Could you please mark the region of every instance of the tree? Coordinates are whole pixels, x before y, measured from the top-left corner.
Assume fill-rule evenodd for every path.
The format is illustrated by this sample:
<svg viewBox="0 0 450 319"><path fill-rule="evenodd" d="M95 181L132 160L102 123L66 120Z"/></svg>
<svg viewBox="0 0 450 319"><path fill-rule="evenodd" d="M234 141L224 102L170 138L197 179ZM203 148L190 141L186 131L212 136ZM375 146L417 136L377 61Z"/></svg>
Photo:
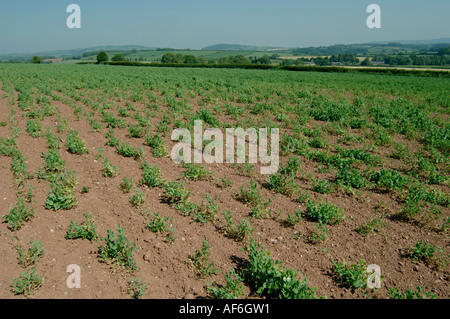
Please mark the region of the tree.
<svg viewBox="0 0 450 319"><path fill-rule="evenodd" d="M171 52L166 52L168 53L163 54L161 61L163 63L178 63L178 59L176 55L175 54Z"/></svg>
<svg viewBox="0 0 450 319"><path fill-rule="evenodd" d="M197 58L195 56L191 55L187 55L185 56L184 57L184 63L189 64L198 64L199 62Z"/></svg>
<svg viewBox="0 0 450 319"><path fill-rule="evenodd" d="M245 64L249 64L252 62L248 58L242 55L238 55L234 56L231 56L230 58L230 62L233 64L239 64L243 65Z"/></svg>
<svg viewBox="0 0 450 319"><path fill-rule="evenodd" d="M219 64L230 64L230 59L227 57L220 57L218 61Z"/></svg>
<svg viewBox="0 0 450 319"><path fill-rule="evenodd" d="M266 55L262 56L264 57L256 58L255 57L252 61L253 64L265 64L270 65L271 63L271 62L270 58Z"/></svg>
<svg viewBox="0 0 450 319"><path fill-rule="evenodd" d="M438 54L439 55L450 55L450 47L447 47L439 49Z"/></svg>
<svg viewBox="0 0 450 319"><path fill-rule="evenodd" d="M175 63L185 63L185 56L184 58L183 54L179 53L177 55L176 53L176 58L177 62Z"/></svg>
<svg viewBox="0 0 450 319"><path fill-rule="evenodd" d="M109 58L106 52L104 51L100 51L102 52L98 53L97 58L97 64L99 64L103 62L107 62L109 59Z"/></svg>
<svg viewBox="0 0 450 319"><path fill-rule="evenodd" d="M111 60L115 62L125 61L125 56L123 54L119 53L118 53L114 55Z"/></svg>
<svg viewBox="0 0 450 319"><path fill-rule="evenodd" d="M363 66L371 66L372 64L369 58L367 58L363 60L360 65Z"/></svg>
<svg viewBox="0 0 450 319"><path fill-rule="evenodd" d="M33 56L32 60L31 61L32 63L39 64L41 63L41 58L37 56Z"/></svg>
<svg viewBox="0 0 450 319"><path fill-rule="evenodd" d="M321 66L329 65L331 64L328 59L329 58L317 57L313 59L315 60L314 61L316 65Z"/></svg>

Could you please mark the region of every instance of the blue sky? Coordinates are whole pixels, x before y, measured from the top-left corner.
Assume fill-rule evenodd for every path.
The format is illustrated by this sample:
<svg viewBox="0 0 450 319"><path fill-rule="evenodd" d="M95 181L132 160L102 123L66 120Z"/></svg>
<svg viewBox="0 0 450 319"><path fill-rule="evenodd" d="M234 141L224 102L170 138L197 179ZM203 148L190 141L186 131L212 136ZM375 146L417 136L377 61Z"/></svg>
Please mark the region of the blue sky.
<svg viewBox="0 0 450 319"><path fill-rule="evenodd" d="M420 40L450 37L450 1L446 0L312 0L308 1L300 0L149 0L39 0L0 0L0 53L33 52L61 49L81 48L103 45L119 45L132 44L159 47L188 48L197 49L210 45L220 43L291 47L299 47L359 43L374 41ZM380 5L382 12L382 29L370 29L366 27L367 6L373 3ZM69 15L66 11L67 6L72 3L78 4L81 8L81 29L67 29L66 20Z"/></svg>

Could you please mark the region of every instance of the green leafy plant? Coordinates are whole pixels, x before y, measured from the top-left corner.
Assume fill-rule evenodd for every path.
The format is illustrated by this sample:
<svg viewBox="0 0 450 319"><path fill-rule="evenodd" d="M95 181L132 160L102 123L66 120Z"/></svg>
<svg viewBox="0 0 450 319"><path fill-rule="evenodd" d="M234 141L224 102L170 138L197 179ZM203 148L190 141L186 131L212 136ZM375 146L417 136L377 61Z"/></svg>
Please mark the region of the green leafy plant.
<svg viewBox="0 0 450 319"><path fill-rule="evenodd" d="M165 182L162 176L162 174L156 163L154 166L150 166L147 162L145 162L141 164L141 168L143 172L143 177L141 182L151 188L162 186Z"/></svg>
<svg viewBox="0 0 450 319"><path fill-rule="evenodd" d="M60 138L56 134L52 133L50 128L47 128L46 135L47 144L48 144L50 149L52 149L56 150L61 148L60 142Z"/></svg>
<svg viewBox="0 0 450 319"><path fill-rule="evenodd" d="M309 234L308 239L310 243L315 244L321 244L327 240L328 238L327 232L327 228L325 224L317 223L315 226L315 231L313 231Z"/></svg>
<svg viewBox="0 0 450 319"><path fill-rule="evenodd" d="M25 251L23 247L22 246L18 246L17 248L19 256L18 259L19 263L22 267L27 268L36 264L40 257L44 255L44 247L42 243L37 240L31 240L29 243L29 248Z"/></svg>
<svg viewBox="0 0 450 319"><path fill-rule="evenodd" d="M232 217L230 209L229 211L224 212L227 225L225 229L225 233L227 237L234 239L241 242L244 241L244 242L248 241L251 237L253 230L248 220L241 220L239 224L238 225L233 222Z"/></svg>
<svg viewBox="0 0 450 319"><path fill-rule="evenodd" d="M11 210L9 214L2 217L4 220L9 223L9 227L14 231L18 230L22 227L24 223L30 220L34 217L35 213L34 207L31 205L26 205L26 200L22 197L17 199L17 203Z"/></svg>
<svg viewBox="0 0 450 319"><path fill-rule="evenodd" d="M245 250L249 252L249 262L245 265L244 272L244 277L247 283L252 286L258 295L278 299L316 299L316 288L310 288L307 284L306 277L302 280L297 279L298 271L294 269L287 269L279 260L273 260L268 251L263 246L256 244L253 239L251 243Z"/></svg>
<svg viewBox="0 0 450 319"><path fill-rule="evenodd" d="M139 150L125 142L121 142L117 145L116 146L116 150L118 154L124 157L129 158L131 157L138 161L143 160L145 157L145 152L143 148L141 147L140 146Z"/></svg>
<svg viewBox="0 0 450 319"><path fill-rule="evenodd" d="M114 166L109 160L107 157L105 157L102 164L102 172L103 176L107 177L112 178L116 177L119 173L119 169L118 166Z"/></svg>
<svg viewBox="0 0 450 319"><path fill-rule="evenodd" d="M85 194L89 193L90 189L90 187L88 186L83 186L80 192L81 194Z"/></svg>
<svg viewBox="0 0 450 319"><path fill-rule="evenodd" d="M292 213L293 214L287 213L287 217L285 223L288 227L293 227L302 221L302 214L301 210L299 210Z"/></svg>
<svg viewBox="0 0 450 319"><path fill-rule="evenodd" d="M125 229L120 226L120 223L117 227L117 237L115 232L109 229L107 231L107 236L103 240L105 244L99 247L99 255L102 261L110 264L113 271L129 271L134 272L137 268L137 263L133 256L133 251L136 250L136 243L131 243L126 237L124 233Z"/></svg>
<svg viewBox="0 0 450 319"><path fill-rule="evenodd" d="M148 135L146 139L146 143L152 148L153 154L154 157L159 158L170 156L164 141L161 136L158 133L152 136Z"/></svg>
<svg viewBox="0 0 450 319"><path fill-rule="evenodd" d="M176 240L176 236L174 235L175 231L175 230L172 226L172 221L173 219L168 217L164 218L163 216L158 213L154 213L149 222L147 223L146 228L153 232L158 234L162 233L166 233L165 240L168 242L172 243Z"/></svg>
<svg viewBox="0 0 450 319"><path fill-rule="evenodd" d="M333 267L333 271L336 277L336 281L338 282L340 286L352 289L362 289L366 288L370 273L367 270L366 262L360 259L359 259L357 263L347 263L344 259L344 261L340 263L335 260L332 261Z"/></svg>
<svg viewBox="0 0 450 319"><path fill-rule="evenodd" d="M206 278L216 274L217 270L214 267L213 261L212 263L210 259L209 245L205 238L202 243L202 246L200 250L196 250L193 255L190 255L187 261L188 265L193 269L197 277L200 279Z"/></svg>
<svg viewBox="0 0 450 319"><path fill-rule="evenodd" d="M85 220L82 224L78 224L72 221L70 223L65 236L65 239L76 239L80 238L82 239L86 239L90 241L95 241L99 240L99 236L97 234L96 228L94 224L96 224L91 212L85 212L84 214Z"/></svg>
<svg viewBox="0 0 450 319"><path fill-rule="evenodd" d="M120 189L125 193L130 193L132 188L134 187L134 177L128 178L126 177L125 176L119 186Z"/></svg>
<svg viewBox="0 0 450 319"><path fill-rule="evenodd" d="M170 204L185 203L189 197L192 190L186 190L184 186L184 182L180 181L170 181L164 185L165 194L164 195L166 199Z"/></svg>
<svg viewBox="0 0 450 319"><path fill-rule="evenodd" d="M128 137L135 138L140 138L144 137L147 132L147 128L145 127L133 125L129 125L128 129L129 132Z"/></svg>
<svg viewBox="0 0 450 319"><path fill-rule="evenodd" d="M32 267L19 275L19 277L13 279L12 285L11 285L14 295L23 295L26 297L30 296L34 291L41 287L43 281L43 277L37 274L34 267Z"/></svg>
<svg viewBox="0 0 450 319"><path fill-rule="evenodd" d="M132 278L128 281L127 286L127 293L131 295L133 299L142 299L145 297L145 293L147 289L147 284L142 282L141 279L138 279Z"/></svg>
<svg viewBox="0 0 450 319"><path fill-rule="evenodd" d="M67 134L66 148L70 153L74 154L83 155L81 154L89 153L89 149L86 147L85 143L81 138L78 131L74 130L70 130Z"/></svg>
<svg viewBox="0 0 450 319"><path fill-rule="evenodd" d="M272 199L270 199L266 202L261 201L253 207L252 208L250 213L251 217L259 219L271 218L272 216L272 212L269 207L272 203Z"/></svg>
<svg viewBox="0 0 450 319"><path fill-rule="evenodd" d="M434 245L423 241L418 241L414 247L410 247L407 252L407 256L415 260L421 260L427 264L435 267L439 269L444 268L449 258L449 255L444 254L444 250L440 247Z"/></svg>
<svg viewBox="0 0 450 319"><path fill-rule="evenodd" d="M218 206L215 202L215 201L209 194L205 194L204 199L203 198L201 204L197 209L194 214L194 219L198 222L204 224L205 224L210 221L214 222L216 218L216 216L218 212Z"/></svg>
<svg viewBox="0 0 450 319"><path fill-rule="evenodd" d="M287 171L289 170L280 169L277 173L269 176L268 182L263 185L268 189L272 190L278 193L287 195L292 196L299 187L295 181L295 173Z"/></svg>
<svg viewBox="0 0 450 319"><path fill-rule="evenodd" d="M408 186L411 182L409 177L402 174L395 170L383 169L379 171L373 171L369 173L369 177L370 181L374 183L379 188L384 189L387 191L399 191L404 188Z"/></svg>
<svg viewBox="0 0 450 319"><path fill-rule="evenodd" d="M311 198L309 194L305 191L304 193L300 192L299 193L296 199L297 202L302 203L307 203Z"/></svg>
<svg viewBox="0 0 450 319"><path fill-rule="evenodd" d="M132 196L129 199L129 203L134 207L140 207L144 205L145 203L145 196L141 190L140 189L136 189L136 193Z"/></svg>
<svg viewBox="0 0 450 319"><path fill-rule="evenodd" d="M366 180L357 169L351 168L347 166L345 166L339 171L338 172L336 176L336 181L338 185L350 186L351 187L358 189L362 188L366 186Z"/></svg>
<svg viewBox="0 0 450 319"><path fill-rule="evenodd" d="M213 299L225 299L229 300L234 299L239 299L243 298L244 294L244 284L243 286L244 279L238 274L233 267L230 272L226 273L225 276L226 284L222 286L220 285L214 280L213 283L208 285L207 289L209 293Z"/></svg>
<svg viewBox="0 0 450 319"><path fill-rule="evenodd" d="M26 195L24 197L26 201L26 202L31 203L33 199L33 190L37 189L32 186L34 185L29 185L28 188L28 190L25 190L25 188L20 189L18 193L17 193L19 198L20 196L21 198L21 194L22 194Z"/></svg>
<svg viewBox="0 0 450 319"><path fill-rule="evenodd" d="M400 144L396 144L395 149L390 156L395 159L406 159L410 157L411 155L411 151L408 149L409 148L402 143L398 143Z"/></svg>
<svg viewBox="0 0 450 319"><path fill-rule="evenodd" d="M93 118L89 118L88 121L91 128L92 132L98 132L105 127L104 126L101 122Z"/></svg>
<svg viewBox="0 0 450 319"><path fill-rule="evenodd" d="M16 185L20 186L24 184L25 179L29 179L32 178L32 175L28 173L27 168L27 162L23 155L21 153L17 153L16 155L12 157L10 165L11 166L11 170L16 181Z"/></svg>
<svg viewBox="0 0 450 319"><path fill-rule="evenodd" d="M211 110L203 107L201 109L196 112L194 119L197 120L202 120L207 123L211 125L211 127L219 127L220 125L220 123L218 119L213 115Z"/></svg>
<svg viewBox="0 0 450 319"><path fill-rule="evenodd" d="M41 136L42 126L41 122L37 119L27 119L26 124L26 130L30 135L31 136L36 138Z"/></svg>
<svg viewBox="0 0 450 319"><path fill-rule="evenodd" d="M244 175L249 177L253 176L254 170L254 165L248 162L247 158L245 161L240 167L244 173Z"/></svg>
<svg viewBox="0 0 450 319"><path fill-rule="evenodd" d="M242 188L241 186L239 199L245 204L247 204L252 207L255 207L262 202L262 194L260 190L259 190L256 182L252 180L251 179L250 184L248 189Z"/></svg>
<svg viewBox="0 0 450 319"><path fill-rule="evenodd" d="M318 137L314 137L311 141L310 139L309 146L310 146L314 148L325 148L329 145L328 144L324 139Z"/></svg>
<svg viewBox="0 0 450 319"><path fill-rule="evenodd" d="M106 137L108 141L106 143L107 146L116 147L118 147L121 142L121 140L115 136L115 132L113 128L109 128L108 131L105 136Z"/></svg>
<svg viewBox="0 0 450 319"><path fill-rule="evenodd" d="M210 179L210 178L213 174L213 173L207 170L204 166L197 164L187 163L183 163L182 166L187 169L186 170L186 171L182 173L182 177L189 180L205 180Z"/></svg>
<svg viewBox="0 0 450 319"><path fill-rule="evenodd" d="M158 213L154 213L149 222L147 223L146 228L155 233L162 233L166 232L171 225L171 220L169 217L163 218L163 216Z"/></svg>
<svg viewBox="0 0 450 319"><path fill-rule="evenodd" d="M75 195L75 187L77 183L75 171L70 170L64 173L60 173L52 177L51 183L51 188L47 196L45 204L45 208L51 210L67 210L73 208L77 203Z"/></svg>
<svg viewBox="0 0 450 319"><path fill-rule="evenodd" d="M233 182L225 176L221 178L220 179L221 183L220 187L223 189L226 189L232 186L233 184Z"/></svg>
<svg viewBox="0 0 450 319"><path fill-rule="evenodd" d="M392 287L388 288L389 294L389 298L392 299L435 299L437 295L433 293L429 291L429 292L424 291L425 287L426 286L419 286L414 290L410 289L404 292L402 292L396 287Z"/></svg>
<svg viewBox="0 0 450 319"><path fill-rule="evenodd" d="M44 168L45 174L42 170L40 174L37 174L42 178L48 178L56 174L61 173L65 171L65 162L61 157L58 151L51 148L47 154L42 153L42 156L44 160L43 170Z"/></svg>
<svg viewBox="0 0 450 319"><path fill-rule="evenodd" d="M127 124L126 120L121 118L121 119L115 117L113 113L114 112L108 112L103 110L101 115L102 117L102 121L106 122L108 128L122 128L120 129L126 128L128 124Z"/></svg>
<svg viewBox="0 0 450 319"><path fill-rule="evenodd" d="M345 218L345 216L342 209L330 203L326 202L321 202L319 203L312 200L308 200L307 207L305 214L312 219L320 223L325 224L338 224L342 222Z"/></svg>
<svg viewBox="0 0 450 319"><path fill-rule="evenodd" d="M58 133L62 133L66 131L67 130L69 126L68 123L67 118L64 117L60 114L58 114L56 118L56 128Z"/></svg>
<svg viewBox="0 0 450 319"><path fill-rule="evenodd" d="M199 207L197 204L186 199L181 201L180 201L175 204L175 208L179 210L181 212L186 216L190 216L190 215L195 213L198 211Z"/></svg>
<svg viewBox="0 0 450 319"><path fill-rule="evenodd" d="M326 180L318 180L312 179L313 183L313 191L323 194L327 194L331 192L332 190L330 183Z"/></svg>
<svg viewBox="0 0 450 319"><path fill-rule="evenodd" d="M362 225L356 228L355 230L359 233L366 236L371 233L375 232L378 233L382 231L385 226L385 222L383 220L383 216L379 216L379 217L374 218Z"/></svg>

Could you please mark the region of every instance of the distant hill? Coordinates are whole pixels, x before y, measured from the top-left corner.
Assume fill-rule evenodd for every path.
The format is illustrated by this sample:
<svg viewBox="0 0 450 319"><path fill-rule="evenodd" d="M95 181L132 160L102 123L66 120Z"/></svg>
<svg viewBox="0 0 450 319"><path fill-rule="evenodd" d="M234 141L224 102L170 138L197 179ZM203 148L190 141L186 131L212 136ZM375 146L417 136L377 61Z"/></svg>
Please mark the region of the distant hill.
<svg viewBox="0 0 450 319"><path fill-rule="evenodd" d="M400 52L413 52L438 50L439 48L448 46L450 43L450 38L439 38L441 39L406 41L408 40L390 41L383 41L366 43L352 44L338 44L327 46L325 46L289 48L271 47L231 44L217 44L203 48L202 51L259 51L263 52L272 51L290 51L297 55L327 55L349 53L353 53L359 55L383 53L387 53L390 54Z"/></svg>
<svg viewBox="0 0 450 319"><path fill-rule="evenodd" d="M88 52L101 51L128 51L135 50L139 51L144 50L152 50L157 48L138 45L109 45L105 46L98 46L94 47L73 49L44 51L31 53L20 53L6 54L0 55L0 60L6 61L7 60L21 60L23 61L31 59L33 56L48 57L60 58L69 57L80 56L84 53Z"/></svg>
<svg viewBox="0 0 450 319"><path fill-rule="evenodd" d="M425 40L408 40L388 41L380 41L372 42L370 43L379 44L398 43L403 44L422 45L444 44L450 44L450 38L437 38L439 39Z"/></svg>
<svg viewBox="0 0 450 319"><path fill-rule="evenodd" d="M147 50L151 50L155 48L152 48L140 45L105 45L103 46L99 46L88 48L81 49L63 50L52 51L40 52L35 53L34 55L66 55L64 54L71 55L80 55L86 52L99 51L116 51Z"/></svg>
<svg viewBox="0 0 450 319"><path fill-rule="evenodd" d="M258 46L235 44L217 44L206 47L200 50L195 50L185 49L186 53L182 54L191 54L209 59L217 59L223 56L235 55L241 53L246 56L261 56L265 54L279 53L281 54L299 56L327 56L335 54L351 53L361 56L380 54L413 53L416 52L436 52L441 48L450 46L450 38L440 38L429 40L414 40L384 41L355 44L338 44L326 46L287 48L280 47ZM51 59L79 57L86 53L91 53L94 55L99 51L103 50L111 54L122 52L136 61L159 61L164 51L182 51L174 49L168 49L138 45L106 45L86 48L82 48L62 50L57 50L29 53L1 54L0 61L6 61L10 60L17 61L29 61L35 55L42 58ZM136 49L136 53L129 52Z"/></svg>
<svg viewBox="0 0 450 319"><path fill-rule="evenodd" d="M156 49L151 47L136 45L121 45L117 46L113 45L109 45L107 46L99 46L87 48L77 49L63 50L47 51L34 53L33 55L44 56L51 55L55 56L70 55L74 56L81 55L86 52L99 51L120 51L143 50L147 50Z"/></svg>
<svg viewBox="0 0 450 319"><path fill-rule="evenodd" d="M287 50L288 48L273 47L257 46L246 45L232 44L216 44L214 45L206 47L200 50L205 51L260 51L279 50L283 50L283 49Z"/></svg>
<svg viewBox="0 0 450 319"><path fill-rule="evenodd" d="M387 54L423 52L436 52L441 48L450 46L450 41L446 42L441 42L447 39L437 39L432 41L414 41L417 43L408 43L411 41L381 42L375 42L359 44L349 44L345 45L341 44L317 47L297 48L291 50L294 55L317 55L319 56L337 54L352 53L357 55L378 54Z"/></svg>

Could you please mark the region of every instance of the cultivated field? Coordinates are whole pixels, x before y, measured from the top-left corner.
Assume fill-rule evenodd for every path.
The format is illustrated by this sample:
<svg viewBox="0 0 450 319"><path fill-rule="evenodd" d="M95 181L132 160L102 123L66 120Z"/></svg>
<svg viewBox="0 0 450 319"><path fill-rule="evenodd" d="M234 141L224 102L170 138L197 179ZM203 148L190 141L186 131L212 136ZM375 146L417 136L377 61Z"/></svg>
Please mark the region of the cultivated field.
<svg viewBox="0 0 450 319"><path fill-rule="evenodd" d="M58 65L0 64L0 194L2 222L0 226L0 298L15 298L364 298L449 298L449 153L450 147L449 100L450 78L354 74L335 74L270 70L147 68L98 65ZM169 156L176 141L171 141L171 132L177 128L193 129L194 120L203 120L205 128L280 128L280 170L271 176L259 174L261 163L177 165ZM369 265L378 265L381 270L381 287L375 290L367 288ZM67 282L69 265L78 265L81 272L81 288L69 289Z"/></svg>

